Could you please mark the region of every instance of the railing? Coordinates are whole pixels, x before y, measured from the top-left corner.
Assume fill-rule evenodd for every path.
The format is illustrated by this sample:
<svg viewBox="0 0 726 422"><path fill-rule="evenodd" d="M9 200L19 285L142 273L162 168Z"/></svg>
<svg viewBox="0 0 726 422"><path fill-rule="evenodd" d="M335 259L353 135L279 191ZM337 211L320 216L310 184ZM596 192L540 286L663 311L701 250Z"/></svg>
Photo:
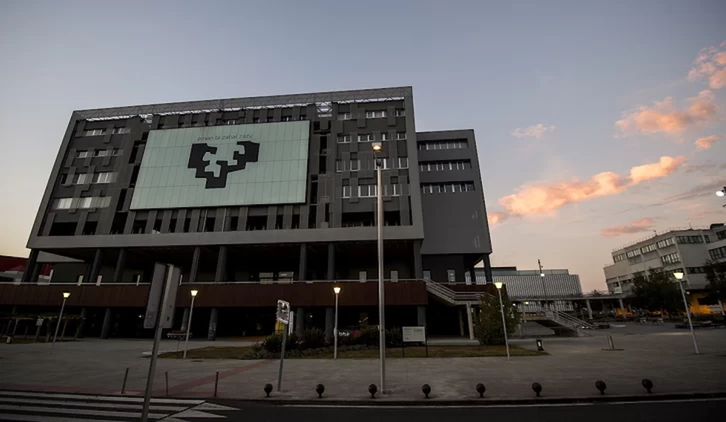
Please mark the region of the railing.
<svg viewBox="0 0 726 422"><path fill-rule="evenodd" d="M549 309L545 311L545 316L549 319L562 325L575 330L584 329L591 329L595 328L593 325L586 322L563 312Z"/></svg>
<svg viewBox="0 0 726 422"><path fill-rule="evenodd" d="M426 281L427 291L453 305L460 304L467 302L478 302L482 296L492 296L488 293L484 292L458 292L433 281Z"/></svg>

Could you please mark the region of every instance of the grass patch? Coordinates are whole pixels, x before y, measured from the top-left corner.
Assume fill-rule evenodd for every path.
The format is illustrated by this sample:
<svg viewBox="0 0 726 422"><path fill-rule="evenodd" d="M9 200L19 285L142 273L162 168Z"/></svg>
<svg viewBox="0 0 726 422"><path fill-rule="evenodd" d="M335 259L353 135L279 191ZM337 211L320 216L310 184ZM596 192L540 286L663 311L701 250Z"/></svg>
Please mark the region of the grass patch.
<svg viewBox="0 0 726 422"><path fill-rule="evenodd" d="M506 350L504 346L451 346L437 345L428 347L428 357L499 357L506 356ZM187 354L187 359L256 359L256 353L250 345L243 347L211 347L189 350ZM368 349L358 350L346 350L342 348L338 350L338 358L359 359L378 359L378 349L373 347ZM535 351L515 346L510 346L510 356L543 356L549 353ZM332 359L332 349L313 354L302 356L285 356L290 359ZM405 358L421 358L426 356L426 351L424 347L405 348ZM388 358L402 358L402 348L388 348L386 354ZM170 352L159 355L163 358L181 359L183 352Z"/></svg>

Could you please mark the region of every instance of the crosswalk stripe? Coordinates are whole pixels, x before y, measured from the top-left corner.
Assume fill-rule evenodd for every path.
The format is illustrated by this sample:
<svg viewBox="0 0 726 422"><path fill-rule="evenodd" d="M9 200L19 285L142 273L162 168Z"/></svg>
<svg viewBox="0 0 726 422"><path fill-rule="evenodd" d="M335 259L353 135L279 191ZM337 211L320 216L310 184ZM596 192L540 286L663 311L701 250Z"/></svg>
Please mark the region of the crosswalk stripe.
<svg viewBox="0 0 726 422"><path fill-rule="evenodd" d="M8 414L0 413L0 420L7 421L30 422L120 422L117 420L84 419L65 417L57 417L38 415L14 414Z"/></svg>
<svg viewBox="0 0 726 422"><path fill-rule="evenodd" d="M85 407L100 408L131 409L140 410L143 403L131 404L106 402L102 402L66 401L36 399L0 397L0 403L16 403L20 400L25 404L53 405L66 406ZM182 411L195 405L191 404L187 406L168 406L151 404L150 409L160 411L170 411L177 412Z"/></svg>
<svg viewBox="0 0 726 422"><path fill-rule="evenodd" d="M79 409L57 408L53 408L34 406L10 405L0 405L0 410L9 411L20 411L42 413L73 414L74 415L100 416L105 417L130 418L137 418L141 417L141 412L127 412L109 411L95 410ZM157 413L149 413L148 417L152 419L160 419L170 415L167 413L163 414Z"/></svg>
<svg viewBox="0 0 726 422"><path fill-rule="evenodd" d="M144 401L144 397L111 396L95 395L69 394L38 392L27 392L0 390L0 396L13 396L26 397L49 398L76 399L81 399L97 401L140 402ZM178 399L152 398L150 403L163 404L182 404L195 405L204 403L204 400L188 399Z"/></svg>

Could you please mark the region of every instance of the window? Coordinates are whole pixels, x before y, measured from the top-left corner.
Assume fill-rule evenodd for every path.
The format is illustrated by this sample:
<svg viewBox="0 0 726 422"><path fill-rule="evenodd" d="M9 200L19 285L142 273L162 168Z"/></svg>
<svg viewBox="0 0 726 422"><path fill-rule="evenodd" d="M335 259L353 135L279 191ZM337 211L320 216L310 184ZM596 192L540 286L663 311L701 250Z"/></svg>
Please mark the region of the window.
<svg viewBox="0 0 726 422"><path fill-rule="evenodd" d="M292 120L292 116L282 116L281 121L285 122L290 121Z"/></svg>
<svg viewBox="0 0 726 422"><path fill-rule="evenodd" d="M712 260L718 260L722 259L726 257L726 246L718 248L710 250L709 249L709 254Z"/></svg>
<svg viewBox="0 0 726 422"><path fill-rule="evenodd" d="M130 128L120 127L118 128L114 128L112 132L112 134L123 134L130 133Z"/></svg>
<svg viewBox="0 0 726 422"><path fill-rule="evenodd" d="M84 132L84 136L100 136L105 134L105 129L95 129L93 130L87 130Z"/></svg>
<svg viewBox="0 0 726 422"><path fill-rule="evenodd" d="M673 238L669 238L657 242L656 244L658 248L664 248L666 247L674 244L674 240Z"/></svg>
<svg viewBox="0 0 726 422"><path fill-rule="evenodd" d="M98 184L107 183L111 183L113 182L114 174L113 172L103 172L101 173L97 173L94 178L93 183L100 183Z"/></svg>
<svg viewBox="0 0 726 422"><path fill-rule="evenodd" d="M431 280L431 271L429 270L423 270L423 279L426 280Z"/></svg>
<svg viewBox="0 0 726 422"><path fill-rule="evenodd" d="M467 142L464 140L460 140L456 141L444 141L422 142L418 143L418 150L433 150L456 149L462 149L467 148Z"/></svg>
<svg viewBox="0 0 726 422"><path fill-rule="evenodd" d="M625 260L625 254L621 254L623 253L616 255L613 258L615 263L620 262L624 260Z"/></svg>
<svg viewBox="0 0 726 422"><path fill-rule="evenodd" d="M351 141L350 135L338 135L337 138L337 143L350 143Z"/></svg>
<svg viewBox="0 0 726 422"><path fill-rule="evenodd" d="M722 240L726 239L726 230L722 230L722 231L716 233L716 236L718 240Z"/></svg>
<svg viewBox="0 0 726 422"><path fill-rule="evenodd" d="M259 123L260 121L259 117L255 117L252 119L252 123Z"/></svg>
<svg viewBox="0 0 726 422"><path fill-rule="evenodd" d="M676 252L677 253L673 253L662 256L661 259L663 265L669 265L677 263L681 262L680 261L680 257L678 253Z"/></svg>
<svg viewBox="0 0 726 422"><path fill-rule="evenodd" d="M89 156L89 152L87 151L78 151L77 159L78 158L87 158Z"/></svg>
<svg viewBox="0 0 726 422"><path fill-rule="evenodd" d="M352 118L352 114L350 113L339 113L338 116L338 120L351 120Z"/></svg>
<svg viewBox="0 0 726 422"><path fill-rule="evenodd" d="M306 120L306 115L302 114L299 116L299 120L302 121L302 120Z"/></svg>
<svg viewBox="0 0 726 422"><path fill-rule="evenodd" d="M408 162L408 157L399 157L398 160L398 168L403 169L407 169L409 165Z"/></svg>
<svg viewBox="0 0 726 422"><path fill-rule="evenodd" d="M703 238L699 235L695 235L691 236L677 236L677 242L680 244L698 244L703 243Z"/></svg>
<svg viewBox="0 0 726 422"><path fill-rule="evenodd" d="M388 135L388 133L386 132L382 132L381 135L381 141L387 141L389 140Z"/></svg>
<svg viewBox="0 0 726 422"><path fill-rule="evenodd" d="M707 235L702 236L704 237L705 243L711 243L710 237Z"/></svg>
<svg viewBox="0 0 726 422"><path fill-rule="evenodd" d="M336 172L341 172L345 171L345 162L340 160L336 160Z"/></svg>
<svg viewBox="0 0 726 422"><path fill-rule="evenodd" d="M374 111L367 111L366 114L366 118L383 118L387 117L387 111L383 110L378 110Z"/></svg>
<svg viewBox="0 0 726 422"><path fill-rule="evenodd" d="M451 269L450 269L448 270L447 271L447 281L450 283L455 283L456 281L456 275L455 270Z"/></svg>
<svg viewBox="0 0 726 422"><path fill-rule="evenodd" d="M375 185L362 185L358 186L358 197L376 197L377 186Z"/></svg>
<svg viewBox="0 0 726 422"><path fill-rule="evenodd" d="M236 125L237 123L238 122L234 119L229 119L231 120L225 120L223 121L224 125Z"/></svg>
<svg viewBox="0 0 726 422"><path fill-rule="evenodd" d="M646 253L656 251L656 245L654 244L649 244L651 245L647 245L641 248L641 252L643 253Z"/></svg>
<svg viewBox="0 0 726 422"><path fill-rule="evenodd" d="M350 171L356 171L360 170L360 160L350 160Z"/></svg>
<svg viewBox="0 0 726 422"><path fill-rule="evenodd" d="M397 117L401 117L405 116L405 110L403 109L396 109L395 112L395 116Z"/></svg>
<svg viewBox="0 0 726 422"><path fill-rule="evenodd" d="M390 169L390 159L386 158L383 158L375 160L381 167L383 169Z"/></svg>
<svg viewBox="0 0 726 422"><path fill-rule="evenodd" d="M687 273L692 274L697 274L706 273L706 268L704 267L687 267Z"/></svg>
<svg viewBox="0 0 726 422"><path fill-rule="evenodd" d="M342 189L342 197L345 198L350 198L351 196L351 186L343 186Z"/></svg>
<svg viewBox="0 0 726 422"><path fill-rule="evenodd" d="M93 201L93 197L83 197L85 198L81 198L79 202L78 208L91 208L91 206Z"/></svg>
<svg viewBox="0 0 726 422"><path fill-rule="evenodd" d="M95 150L93 154L94 157L105 157L110 155L110 151L108 150Z"/></svg>
<svg viewBox="0 0 726 422"><path fill-rule="evenodd" d="M400 196L400 185L398 184L393 184L391 185L384 185L384 195L389 196L387 195L394 196Z"/></svg>
<svg viewBox="0 0 726 422"><path fill-rule="evenodd" d="M437 193L454 193L471 192L475 190L473 182L459 182L455 183L435 184L422 184L422 191L424 194Z"/></svg>
<svg viewBox="0 0 726 422"><path fill-rule="evenodd" d="M72 198L60 198L55 201L55 209L70 209L72 204L73 200Z"/></svg>
<svg viewBox="0 0 726 422"><path fill-rule="evenodd" d="M358 136L358 142L371 142L375 140L374 135L372 134L361 134L359 135Z"/></svg>
<svg viewBox="0 0 726 422"><path fill-rule="evenodd" d="M407 139L406 134L406 132L397 132L396 135L396 140L405 140Z"/></svg>
<svg viewBox="0 0 726 422"><path fill-rule="evenodd" d="M633 258L636 256L642 255L641 254L640 249L635 249L633 250L627 251L626 254L627 258Z"/></svg>
<svg viewBox="0 0 726 422"><path fill-rule="evenodd" d="M115 156L120 156L122 151L121 149L115 148L113 149L112 150L112 155Z"/></svg>

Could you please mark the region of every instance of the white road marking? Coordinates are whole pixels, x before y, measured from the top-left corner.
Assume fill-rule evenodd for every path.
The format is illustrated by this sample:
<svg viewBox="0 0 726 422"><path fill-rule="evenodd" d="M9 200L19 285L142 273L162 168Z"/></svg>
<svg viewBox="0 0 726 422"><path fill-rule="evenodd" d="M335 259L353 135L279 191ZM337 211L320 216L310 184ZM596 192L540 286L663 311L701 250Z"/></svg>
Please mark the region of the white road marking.
<svg viewBox="0 0 726 422"><path fill-rule="evenodd" d="M171 415L172 417L177 418L226 418L226 416L212 414L195 410L190 409L182 412Z"/></svg>
<svg viewBox="0 0 726 422"><path fill-rule="evenodd" d="M58 408L41 407L37 406L7 405L0 405L0 410L11 411L19 411L43 413L53 413L64 414L81 415L124 418L138 418L141 416L141 412L124 412L110 411L94 410L80 409ZM156 419L160 419L170 415L167 413L162 414L158 413L149 413L149 418Z"/></svg>
<svg viewBox="0 0 726 422"><path fill-rule="evenodd" d="M236 411L241 409L210 403L206 402L204 403L193 407L193 410L216 411Z"/></svg>
<svg viewBox="0 0 726 422"><path fill-rule="evenodd" d="M117 420L112 420L90 419L82 418L84 419L65 417L56 417L36 415L16 414L10 414L0 413L0 420L26 422L120 422ZM184 421L177 421L180 422L186 422Z"/></svg>
<svg viewBox="0 0 726 422"><path fill-rule="evenodd" d="M18 398L0 397L0 403L18 403L20 401L25 404L54 405L60 405L82 407L104 408L121 409L132 409L141 410L143 403L134 404L130 404L106 402L100 402L68 401L50 400ZM151 410L177 412L182 411L192 406L170 406L156 405L152 404L150 407Z"/></svg>
<svg viewBox="0 0 726 422"><path fill-rule="evenodd" d="M0 396L15 396L26 397L47 398L80 399L96 401L133 402L143 402L145 398L141 397L113 396L93 395L71 394L65 394L42 392L32 392L10 391L0 390ZM150 403L167 404L181 404L196 405L204 403L204 400L188 399L174 399L152 398Z"/></svg>

